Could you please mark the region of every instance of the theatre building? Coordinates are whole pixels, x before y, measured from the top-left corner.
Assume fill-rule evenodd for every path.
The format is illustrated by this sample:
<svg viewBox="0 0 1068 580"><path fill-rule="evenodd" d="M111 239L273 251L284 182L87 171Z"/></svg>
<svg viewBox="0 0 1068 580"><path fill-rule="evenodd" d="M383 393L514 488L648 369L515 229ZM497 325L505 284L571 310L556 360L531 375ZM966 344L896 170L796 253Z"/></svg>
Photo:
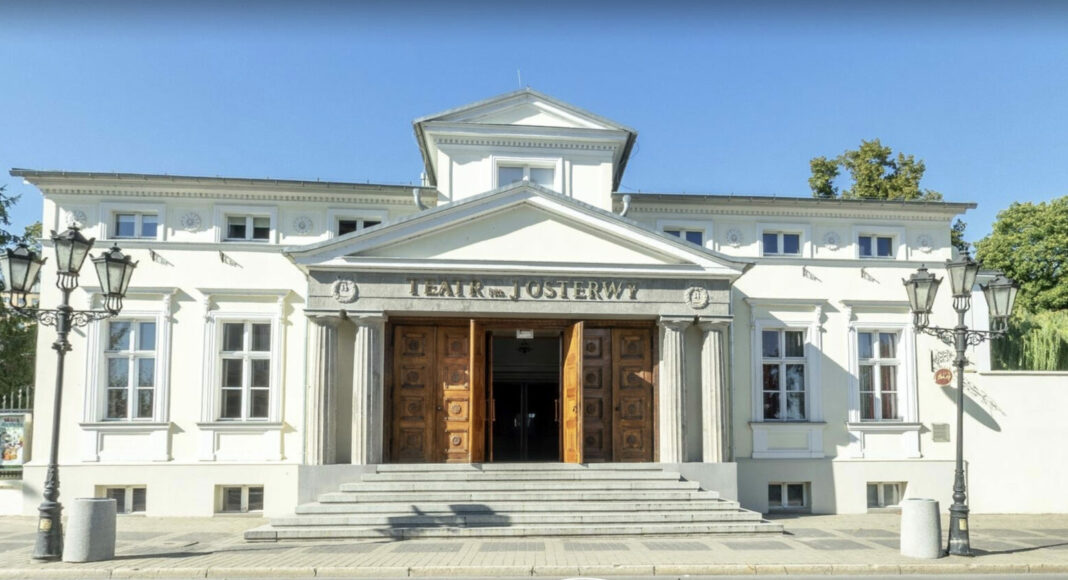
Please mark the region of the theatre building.
<svg viewBox="0 0 1068 580"><path fill-rule="evenodd" d="M618 192L638 133L622 125L532 90L523 90L415 120L414 133L426 169L420 186L13 169L44 194L44 230L81 226L99 249L116 244L139 261L122 314L77 331L68 358L59 443L63 498L109 495L121 499L120 510L172 516L248 511L283 517L327 494L382 493L390 481L461 495L487 483L464 474L489 474L499 482L605 473L615 482L684 480L754 511L859 512L909 496L936 497L948 505L954 444L939 440L933 424L952 423L953 401L930 388L929 361L942 345L914 333L902 282L922 263L937 271L951 254L950 222L974 204ZM49 330L40 332L32 457L24 472L24 513L34 513L47 459L55 367ZM74 307L99 307L99 289L84 275ZM60 298L49 263L42 274L41 304L54 306ZM935 312L952 316L947 295Z"/></svg>

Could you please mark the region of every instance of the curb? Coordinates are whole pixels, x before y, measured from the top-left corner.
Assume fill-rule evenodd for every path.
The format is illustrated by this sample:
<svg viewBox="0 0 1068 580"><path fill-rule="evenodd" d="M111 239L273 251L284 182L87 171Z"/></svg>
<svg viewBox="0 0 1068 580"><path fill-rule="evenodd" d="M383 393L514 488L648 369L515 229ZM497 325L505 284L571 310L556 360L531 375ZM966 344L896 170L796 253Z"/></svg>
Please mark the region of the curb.
<svg viewBox="0 0 1068 580"><path fill-rule="evenodd" d="M1068 573L1068 562L1027 564L995 563L973 563L843 564L753 564L693 565L678 564L580 565L525 565L381 567L282 567L124 568L52 567L46 564L39 567L0 570L0 579L73 578L97 579L142 578L299 578L332 577L486 577L576 576L583 575L614 576L669 576L792 575L875 575L942 574L1034 574Z"/></svg>

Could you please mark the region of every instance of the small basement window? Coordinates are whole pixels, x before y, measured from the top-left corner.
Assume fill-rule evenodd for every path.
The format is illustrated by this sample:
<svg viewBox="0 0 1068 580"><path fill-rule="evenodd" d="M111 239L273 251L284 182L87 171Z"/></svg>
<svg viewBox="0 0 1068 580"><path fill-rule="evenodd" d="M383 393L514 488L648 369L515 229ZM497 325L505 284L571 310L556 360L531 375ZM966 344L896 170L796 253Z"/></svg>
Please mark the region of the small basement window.
<svg viewBox="0 0 1068 580"><path fill-rule="evenodd" d="M809 482L774 482L768 484L768 511L799 511L809 509Z"/></svg>
<svg viewBox="0 0 1068 580"><path fill-rule="evenodd" d="M244 513L262 511L264 498L264 486L221 486L219 501L217 505L217 511L221 513Z"/></svg>
<svg viewBox="0 0 1068 580"><path fill-rule="evenodd" d="M142 486L126 486L124 487L105 487L103 490L103 496L108 499L112 499L116 500L116 509L118 514L144 513L146 509L146 500L147 494L146 487Z"/></svg>
<svg viewBox="0 0 1068 580"><path fill-rule="evenodd" d="M906 487L906 482L871 482L867 484L867 504L868 508L880 508L897 507L903 498Z"/></svg>

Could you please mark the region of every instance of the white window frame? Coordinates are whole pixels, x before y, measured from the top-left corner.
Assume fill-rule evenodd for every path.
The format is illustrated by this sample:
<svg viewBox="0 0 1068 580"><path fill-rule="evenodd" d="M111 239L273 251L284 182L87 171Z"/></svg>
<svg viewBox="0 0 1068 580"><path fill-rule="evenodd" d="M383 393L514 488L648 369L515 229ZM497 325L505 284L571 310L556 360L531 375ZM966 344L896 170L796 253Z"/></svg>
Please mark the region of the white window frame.
<svg viewBox="0 0 1068 580"><path fill-rule="evenodd" d="M782 423L797 422L810 422L810 391L809 386L811 378L809 368L810 357L809 353L810 347L807 327L782 327L763 325L759 336L759 353L754 353L754 357L760 357L760 409L761 421ZM805 417L800 419L769 419L764 416L764 401L765 391L763 383L763 369L770 364L776 364L780 369L779 377L780 381L778 390L780 406L780 416L784 417L787 404L787 396L789 392L786 387L786 366L800 364L804 367L803 382L804 388L802 392L803 406ZM787 332L801 333L804 338L802 345L804 352L802 357L787 357L785 351L785 337ZM767 332L775 332L778 340L779 356L774 358L765 357L763 353L763 335Z"/></svg>
<svg viewBox="0 0 1068 580"><path fill-rule="evenodd" d="M491 156L492 180L493 190L508 185L499 183L499 170L501 166L521 166L528 170L532 167L541 168L550 168L554 170L554 183L551 189L559 193L565 193L564 182L564 165L562 157L539 157L517 156Z"/></svg>
<svg viewBox="0 0 1068 580"><path fill-rule="evenodd" d="M124 491L124 505L120 506L116 506L118 515L128 515L143 514L147 513L147 486L143 485L103 485L98 487L98 497L108 499L108 492L113 489L120 489ZM145 490L145 509L141 511L133 511L133 491L136 489Z"/></svg>
<svg viewBox="0 0 1068 580"><path fill-rule="evenodd" d="M905 414L901 404L903 399L902 392L905 381L902 372L901 349L904 337L900 329L857 327L855 333L851 333L851 338L856 341L857 371L856 377L858 390L858 419L863 422L903 422ZM860 403L863 393L860 388L860 368L865 365L873 367L872 381L873 389L875 417L871 418L864 418L862 405ZM883 402L882 376L881 369L885 367L894 367L894 388L895 406L899 417L890 418L883 417ZM894 336L894 343L895 355L892 359L879 356L878 349L879 341L877 337L881 334L889 334ZM873 338L871 358L862 360L859 355L860 334L870 334Z"/></svg>
<svg viewBox="0 0 1068 580"><path fill-rule="evenodd" d="M220 422L268 421L271 416L270 404L273 390L276 386L275 365L272 359L275 354L273 335L276 330L275 325L268 319L227 318L216 319L217 334L216 341L218 348L216 353L218 369L216 383L219 400L217 404L218 414L214 419ZM225 391L234 390L223 386L223 377L226 360L240 360L242 369L242 383L239 388L241 393L240 417L221 417L223 407L222 402ZM252 371L253 361L268 361L270 376L267 388L268 394L268 411L265 417L251 417L252 390L263 390L263 387L252 387ZM223 350L225 329L227 325L240 325L242 332L242 349L235 351ZM253 329L255 325L266 325L271 331L271 343L266 351L252 351Z"/></svg>
<svg viewBox="0 0 1068 580"><path fill-rule="evenodd" d="M817 308L818 313L812 318L762 318L754 321L751 339L752 377L752 421L756 423L789 424L822 422L822 414L819 359L822 348L821 327L819 320L823 309ZM800 421L785 421L776 419L765 421L763 414L762 333L766 330L782 330L803 331L805 335L805 356L806 374L805 383L806 391L807 419Z"/></svg>
<svg viewBox="0 0 1068 580"><path fill-rule="evenodd" d="M328 209L327 212L328 240L339 236L338 231L340 220L355 220L360 222L360 228L356 231L362 231L364 221L369 220L377 221L384 224L387 220L388 212L384 210Z"/></svg>
<svg viewBox="0 0 1068 580"><path fill-rule="evenodd" d="M104 360L101 368L103 383L102 395L99 399L100 408L99 416L102 421L113 422L152 422L156 417L159 376L158 368L159 362L159 354L158 350L160 334L158 316L137 317L125 312L121 315L101 322L104 338L101 351ZM107 402L110 388L108 366L111 359L120 359L126 361L127 371L127 384L124 390L127 392L127 416L120 418L107 417ZM138 391L143 389L136 384L139 377L135 362L147 358L153 359L152 409L149 417L130 417L138 404ZM116 323L128 323L131 327L130 348L123 351L111 351L107 349L109 340L108 329ZM141 351L135 343L141 340L140 324L151 323L155 325L153 351ZM151 357L146 355L151 352Z"/></svg>
<svg viewBox="0 0 1068 580"><path fill-rule="evenodd" d="M215 238L216 242L230 245L243 243L253 245L276 244L278 240L278 206L246 205L216 205L214 209ZM226 237L229 217L243 217L247 219L246 232L247 238L230 238ZM252 238L251 224L252 218L265 217L269 218L270 231L267 240L256 240Z"/></svg>
<svg viewBox="0 0 1068 580"><path fill-rule="evenodd" d="M226 484L226 485L216 485L215 513L222 514L245 514L250 513L255 514L265 512L266 502L265 484ZM229 510L225 510L226 490L232 488L241 488L241 505L239 511ZM260 509L254 510L249 510L249 497L251 488L259 488L263 497L264 506Z"/></svg>
<svg viewBox="0 0 1068 580"><path fill-rule="evenodd" d="M849 337L850 403L848 418L850 423L865 424L888 423L914 423L918 422L915 341L915 332L911 322L897 321L880 321L860 322L850 321L848 329ZM877 420L861 419L859 369L860 365L859 352L859 336L860 332L892 332L898 335L897 353L898 407L901 418L889 420L883 419ZM847 316L851 316L851 309L847 308Z"/></svg>
<svg viewBox="0 0 1068 580"><path fill-rule="evenodd" d="M899 261L906 260L906 245L905 228L901 227L868 225L853 226L851 243L853 247L853 255L855 259L867 261ZM860 236L888 237L892 238L892 256L886 257L874 256L861 256L859 240Z"/></svg>
<svg viewBox="0 0 1068 580"><path fill-rule="evenodd" d="M811 482L801 482L793 481L789 482L783 481L772 481L768 483L768 487L775 486L781 486L781 500L779 505L772 505L768 497L768 512L806 512L811 510ZM786 504L788 486L799 484L802 488L803 502L801 506L790 506Z"/></svg>
<svg viewBox="0 0 1068 580"><path fill-rule="evenodd" d="M757 244L758 256L762 258L779 258L788 259L809 258L813 257L813 245L811 241L811 226L806 224L786 223L757 223ZM770 233L780 234L780 249L781 247L781 234L799 234L799 254L785 254L781 253L767 254L764 247L764 233Z"/></svg>
<svg viewBox="0 0 1068 580"><path fill-rule="evenodd" d="M86 423L105 425L117 425L133 423L149 423L164 424L168 419L168 409L170 374L169 370L171 355L171 322L174 288L131 288L127 294L127 304L140 297L160 297L160 307L157 311L126 307L118 317L92 322L87 332L87 351L92 355L87 357L86 378L86 397L82 419ZM151 419L106 419L106 394L107 389L106 362L107 329L110 321L136 321L152 321L156 323L156 353L153 413ZM92 295L91 302L96 302L101 297L99 288L86 288Z"/></svg>
<svg viewBox="0 0 1068 580"><path fill-rule="evenodd" d="M713 238L713 225L711 222L694 220L657 220L656 225L657 230L668 235L666 230L678 230L683 232L690 231L697 231L702 233L702 246L706 248L712 248ZM686 241L683 235L679 239Z"/></svg>
<svg viewBox="0 0 1068 580"><path fill-rule="evenodd" d="M166 241L166 204L139 203L105 202L100 204L100 238L110 240L137 241ZM145 237L138 235L117 237L115 220L119 214L137 214L137 229L140 230L141 216L146 215L155 215L157 219L157 232L155 237Z"/></svg>
<svg viewBox="0 0 1068 580"><path fill-rule="evenodd" d="M207 397L209 401L204 418L205 422L218 423L272 423L280 420L280 392L282 364L280 351L281 342L279 334L281 326L279 318L273 314L258 312L209 312L208 338L205 356L208 361L205 366L210 374L206 374L205 381L211 390ZM265 358L271 360L267 418L247 418L247 392L243 396L244 403L241 418L222 418L222 376L223 370L222 357L223 332L225 323L269 324L271 328L271 343L269 352L255 358ZM251 380L247 373L243 380L246 384Z"/></svg>
<svg viewBox="0 0 1068 580"><path fill-rule="evenodd" d="M905 494L908 487L907 482L902 481L896 482L891 482L879 481L877 482L866 482L865 496L867 504L867 487L873 485L877 486L877 506L866 505L869 510L881 510L900 507L900 502L905 499ZM894 486L898 488L897 491L899 502L894 504L887 504L885 498L885 486Z"/></svg>

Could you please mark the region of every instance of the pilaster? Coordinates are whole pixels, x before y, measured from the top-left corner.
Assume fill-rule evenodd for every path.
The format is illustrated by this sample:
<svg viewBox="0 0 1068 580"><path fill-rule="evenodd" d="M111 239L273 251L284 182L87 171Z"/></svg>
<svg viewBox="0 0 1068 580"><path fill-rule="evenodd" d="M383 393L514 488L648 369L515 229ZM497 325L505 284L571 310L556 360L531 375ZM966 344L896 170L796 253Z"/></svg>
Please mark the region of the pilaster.
<svg viewBox="0 0 1068 580"><path fill-rule="evenodd" d="M352 420L351 464L373 464L382 462L384 413L383 409L384 389L383 379L384 351L383 337L386 318L381 312L346 313L356 327L353 364Z"/></svg>
<svg viewBox="0 0 1068 580"><path fill-rule="evenodd" d="M337 409L337 389L338 381L337 366L339 345L337 327L341 319L335 316L309 316L308 364L306 418L306 441L305 462L310 465L320 465L334 462L336 457Z"/></svg>
<svg viewBox="0 0 1068 580"><path fill-rule="evenodd" d="M701 359L702 417L702 460L707 463L730 461L729 427L730 423L730 409L729 394L726 381L728 364L725 349L729 320L699 320L698 325L702 333Z"/></svg>
<svg viewBox="0 0 1068 580"><path fill-rule="evenodd" d="M659 461L665 463L678 463L684 461L684 435L685 431L683 405L685 398L685 362L684 335L687 328L692 325L694 319L687 317L671 318L663 317L658 321L661 331L659 378Z"/></svg>

